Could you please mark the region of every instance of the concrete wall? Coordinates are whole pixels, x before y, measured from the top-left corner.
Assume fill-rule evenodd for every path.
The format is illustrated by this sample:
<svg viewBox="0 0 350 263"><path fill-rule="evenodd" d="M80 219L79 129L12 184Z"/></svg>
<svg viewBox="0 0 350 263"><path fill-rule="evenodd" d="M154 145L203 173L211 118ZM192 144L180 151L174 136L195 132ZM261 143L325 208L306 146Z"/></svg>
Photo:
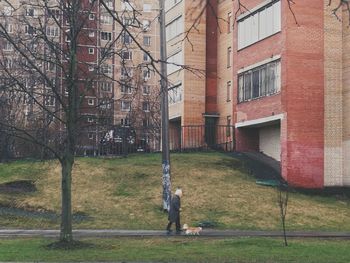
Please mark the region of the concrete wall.
<svg viewBox="0 0 350 263"><path fill-rule="evenodd" d="M264 127L259 128L259 150L265 154L279 161L281 160L281 151L280 130L280 126L268 126Z"/></svg>

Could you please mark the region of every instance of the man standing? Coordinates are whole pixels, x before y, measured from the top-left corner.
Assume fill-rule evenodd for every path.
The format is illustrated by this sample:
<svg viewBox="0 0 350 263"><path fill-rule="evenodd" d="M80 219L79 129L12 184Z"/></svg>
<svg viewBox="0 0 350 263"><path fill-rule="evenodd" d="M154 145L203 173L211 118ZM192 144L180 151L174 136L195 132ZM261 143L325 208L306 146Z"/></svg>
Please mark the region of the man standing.
<svg viewBox="0 0 350 263"><path fill-rule="evenodd" d="M171 227L172 223L176 222L175 223L176 227L176 234L180 234L181 233L180 214L181 201L180 200L182 195L182 191L179 187L175 192L175 195L172 197L169 211L169 215L168 218L169 222L166 229L167 230L167 234L169 234L172 232Z"/></svg>

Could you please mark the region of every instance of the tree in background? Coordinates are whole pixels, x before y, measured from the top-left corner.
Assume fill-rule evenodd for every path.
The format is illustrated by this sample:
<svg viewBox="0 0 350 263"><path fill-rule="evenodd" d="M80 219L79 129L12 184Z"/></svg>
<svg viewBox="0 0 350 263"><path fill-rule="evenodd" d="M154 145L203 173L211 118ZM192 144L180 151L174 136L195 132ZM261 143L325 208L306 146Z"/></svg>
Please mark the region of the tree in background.
<svg viewBox="0 0 350 263"><path fill-rule="evenodd" d="M92 135L92 140L98 141L97 136L113 124L114 95L115 85L126 83L115 75L127 72L131 66L126 63L128 50L120 45L128 34L139 50L143 49L152 60L141 68L157 72L155 55L142 48L138 36L149 25L144 25L139 11L125 1L121 12L114 12L112 1L83 0L5 1L1 2L0 27L1 50L0 59L0 68L1 74L0 89L1 107L0 132L1 140L11 143L1 151L6 152L13 144L6 138L12 138L16 141L14 153L19 149L19 142L24 143L26 150L32 152L37 147L39 156L57 158L61 165L61 181L62 201L60 242L71 244L73 240L72 229L72 200L71 193L72 171L76 152L85 144L84 135ZM100 24L109 24L115 20L120 27L120 31L113 32L101 31ZM120 58L121 66L114 63L114 58Z"/></svg>

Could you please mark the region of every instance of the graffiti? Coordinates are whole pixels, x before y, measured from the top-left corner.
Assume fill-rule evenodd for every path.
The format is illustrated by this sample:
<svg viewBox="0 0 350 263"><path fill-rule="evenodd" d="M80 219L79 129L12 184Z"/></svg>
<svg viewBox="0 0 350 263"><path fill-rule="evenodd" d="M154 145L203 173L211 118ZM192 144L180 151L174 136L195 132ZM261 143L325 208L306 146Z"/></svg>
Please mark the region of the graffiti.
<svg viewBox="0 0 350 263"><path fill-rule="evenodd" d="M162 174L163 192L163 209L169 211L170 207L171 193L171 189L170 170L170 164L167 162L163 162L162 167Z"/></svg>

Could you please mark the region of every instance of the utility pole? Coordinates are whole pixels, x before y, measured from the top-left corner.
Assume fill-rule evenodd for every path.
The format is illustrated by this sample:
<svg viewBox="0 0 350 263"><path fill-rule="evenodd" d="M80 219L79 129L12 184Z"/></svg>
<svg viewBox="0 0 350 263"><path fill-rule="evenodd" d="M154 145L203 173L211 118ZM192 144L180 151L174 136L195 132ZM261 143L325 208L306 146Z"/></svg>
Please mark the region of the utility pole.
<svg viewBox="0 0 350 263"><path fill-rule="evenodd" d="M165 16L164 4L164 0L159 0L160 16L159 14L160 36L160 48L161 70L161 78L160 82L161 86L161 128L162 151L162 174L163 196L163 209L169 211L170 208L171 192L170 161L169 140L169 120L168 97L168 87L166 62L167 58L166 43Z"/></svg>

